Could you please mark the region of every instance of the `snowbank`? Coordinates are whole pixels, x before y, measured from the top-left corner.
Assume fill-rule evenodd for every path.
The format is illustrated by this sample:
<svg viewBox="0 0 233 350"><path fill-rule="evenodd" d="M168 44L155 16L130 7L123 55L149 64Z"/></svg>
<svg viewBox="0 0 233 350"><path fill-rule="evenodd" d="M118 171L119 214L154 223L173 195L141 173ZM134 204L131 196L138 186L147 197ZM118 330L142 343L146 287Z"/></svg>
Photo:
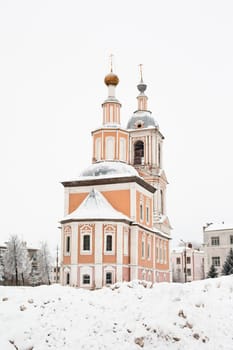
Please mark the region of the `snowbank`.
<svg viewBox="0 0 233 350"><path fill-rule="evenodd" d="M94 291L89 291L56 285L35 287L0 287L0 349L9 350L28 350L65 349L74 350L85 349L138 350L142 348L147 350L154 349L212 349L233 349L233 276L218 278L184 284L173 284L163 283L152 286L145 283L134 282L118 284L110 288Z"/></svg>

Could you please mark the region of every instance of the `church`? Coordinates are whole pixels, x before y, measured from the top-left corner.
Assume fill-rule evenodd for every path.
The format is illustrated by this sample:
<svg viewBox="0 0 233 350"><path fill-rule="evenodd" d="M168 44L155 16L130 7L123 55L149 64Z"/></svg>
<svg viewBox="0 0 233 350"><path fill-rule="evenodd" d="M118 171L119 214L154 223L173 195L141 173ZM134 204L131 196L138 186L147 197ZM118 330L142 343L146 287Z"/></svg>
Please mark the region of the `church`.
<svg viewBox="0 0 233 350"><path fill-rule="evenodd" d="M158 125L147 106L148 99L145 93L147 86L143 81L142 72L138 86L137 109L129 119L126 128L121 126L121 105L116 96L116 88L119 82L118 76L114 73L111 66L110 72L104 79L109 95L102 105L102 125L97 129L92 131L93 147L92 164L81 172L75 180L62 182L64 189L64 216L61 221L61 284L90 289L100 288L118 282L129 281L134 279L155 282L170 282L170 269L169 248L171 227L166 212L166 188L168 183L163 167L163 149L164 137L160 131Z"/></svg>

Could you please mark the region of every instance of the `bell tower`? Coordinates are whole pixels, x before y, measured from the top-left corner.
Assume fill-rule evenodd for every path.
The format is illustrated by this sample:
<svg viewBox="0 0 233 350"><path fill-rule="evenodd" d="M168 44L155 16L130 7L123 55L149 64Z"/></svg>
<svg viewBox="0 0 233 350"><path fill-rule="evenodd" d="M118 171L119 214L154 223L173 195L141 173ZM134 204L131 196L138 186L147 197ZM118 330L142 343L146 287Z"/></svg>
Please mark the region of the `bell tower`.
<svg viewBox="0 0 233 350"><path fill-rule="evenodd" d="M140 65L140 81L137 87L139 93L137 97L138 107L129 120L127 125L127 129L129 133L129 164L135 167L139 174L149 183L157 189L154 195L153 222L155 227L169 234L171 229L169 221L166 214L166 188L168 183L163 166L163 147L164 137L160 131L159 126L152 115L151 111L149 111L147 105L148 99L145 93L147 86L143 80L142 69L142 65Z"/></svg>
<svg viewBox="0 0 233 350"><path fill-rule="evenodd" d="M111 60L110 73L106 75L104 81L108 89L108 96L106 100L102 104L103 113L102 126L92 132L93 140L93 156L92 161L93 163L101 161L120 161L128 163L128 153L129 135L126 130L121 128L120 111L121 107L120 103L116 97L116 88L119 82L118 76L113 72L112 63L112 58Z"/></svg>

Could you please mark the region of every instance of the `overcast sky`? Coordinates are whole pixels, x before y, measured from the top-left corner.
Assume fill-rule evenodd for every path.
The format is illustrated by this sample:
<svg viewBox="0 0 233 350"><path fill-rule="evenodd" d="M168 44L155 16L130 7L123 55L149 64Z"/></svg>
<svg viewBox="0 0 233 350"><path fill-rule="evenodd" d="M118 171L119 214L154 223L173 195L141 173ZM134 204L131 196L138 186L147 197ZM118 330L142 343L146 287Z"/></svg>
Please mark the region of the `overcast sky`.
<svg viewBox="0 0 233 350"><path fill-rule="evenodd" d="M114 68L120 79L116 94L122 105L121 114L122 126L126 126L127 121L137 107L137 84L139 80L138 64L144 63L144 79L147 84L148 104L165 137L164 152L164 164L169 183L167 194L167 210L173 229L174 245L180 239L202 241L202 226L207 222L233 222L233 159L232 155L233 147L233 5L232 1L199 0L167 1L163 0L73 1L46 0L34 1L14 1L0 0L0 149L1 168L0 217L0 243L5 241L12 234L17 234L35 247L40 240L47 240L53 251L60 240L58 221L63 215L63 187L60 182L77 176L81 170L91 163L92 151L91 131L102 123L101 104L107 96L107 89L102 80L109 70L109 54L114 53Z"/></svg>

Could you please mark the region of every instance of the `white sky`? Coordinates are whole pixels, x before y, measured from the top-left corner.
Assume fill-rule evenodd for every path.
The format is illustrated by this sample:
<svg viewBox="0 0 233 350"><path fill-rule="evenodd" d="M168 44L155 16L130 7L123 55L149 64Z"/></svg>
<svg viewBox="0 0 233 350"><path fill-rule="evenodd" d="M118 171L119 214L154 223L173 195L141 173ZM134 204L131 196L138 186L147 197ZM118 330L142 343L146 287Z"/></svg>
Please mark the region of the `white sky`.
<svg viewBox="0 0 233 350"><path fill-rule="evenodd" d="M144 79L148 85L149 108L158 122L165 137L164 166L169 181L167 201L168 213L174 229L172 233L174 240L202 240L202 226L208 221L232 221L233 169L231 155L233 147L232 129L233 109L232 101L233 91L233 1L198 0L192 1L133 0L123 1L61 1L57 0L23 1L13 1L1 0L0 5L0 148L1 170L0 215L1 219L0 242L7 240L10 234L18 234L32 245L38 245L39 240L47 240L54 251L60 236L57 221L63 217L63 187L59 182L72 178L91 163L92 149L91 131L102 122L101 104L108 94L103 79L109 68L109 53L115 53L115 69L120 79L116 97L122 102L121 118L123 127L136 108L137 84L139 79L138 64L144 63Z"/></svg>

